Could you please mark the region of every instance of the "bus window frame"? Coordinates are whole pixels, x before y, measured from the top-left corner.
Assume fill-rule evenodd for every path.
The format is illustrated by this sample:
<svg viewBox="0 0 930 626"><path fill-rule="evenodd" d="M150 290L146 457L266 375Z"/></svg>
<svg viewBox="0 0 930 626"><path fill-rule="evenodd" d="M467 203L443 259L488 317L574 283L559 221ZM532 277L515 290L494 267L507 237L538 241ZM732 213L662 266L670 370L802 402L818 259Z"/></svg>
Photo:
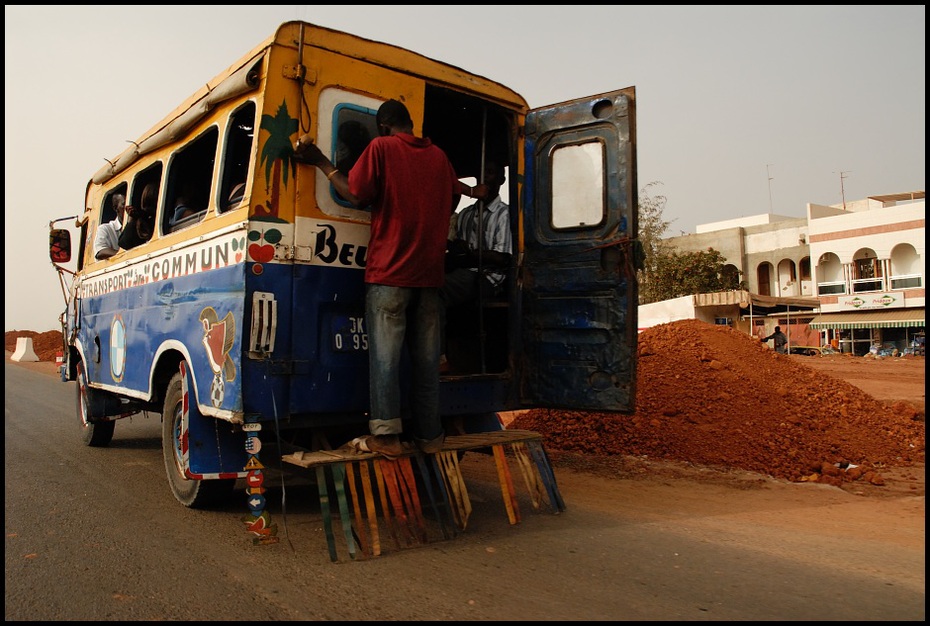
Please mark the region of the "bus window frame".
<svg viewBox="0 0 930 626"><path fill-rule="evenodd" d="M220 169L218 179L220 183L219 193L215 194L214 203L217 213L221 215L247 204L251 189L253 165L256 158L256 132L258 125L258 104L254 98L250 98L231 111L227 117L220 154ZM239 116L250 105L252 109L251 128L251 135L248 149L241 154L231 154L231 150L238 152L239 146L231 145L231 138L234 132L239 132L237 126L240 122ZM240 183L245 183L244 193L234 205L229 202L232 190ZM231 160L238 156L245 157L245 162L231 165Z"/></svg>
<svg viewBox="0 0 930 626"><path fill-rule="evenodd" d="M209 207L215 206L215 181L217 155L220 150L220 124L212 123L194 136L186 139L183 144L174 149L168 159L162 203L163 210L159 222L164 234L172 233L202 221L209 212ZM190 163L182 162L179 166L179 160L190 156L189 151L201 150L200 142L213 140L208 179L203 185L203 176L206 168L192 176L186 173L194 170ZM180 220L174 220L175 206L185 187L191 185L201 194L204 188L208 191L205 198L196 196L204 202L194 205L200 207L192 214Z"/></svg>
<svg viewBox="0 0 930 626"><path fill-rule="evenodd" d="M334 131L338 122L338 112L346 107L356 111L372 111L377 112L384 100L368 95L346 90L338 87L326 87L320 91L317 108L319 123L316 142L320 146L327 146L328 156L332 162L335 157L336 138ZM338 200L333 191L331 184L319 168L313 168L316 176L316 197L319 208L323 213L332 217L345 218L370 224L371 216L369 210L355 208L346 202Z"/></svg>
<svg viewBox="0 0 930 626"><path fill-rule="evenodd" d="M114 196L122 194L127 205L129 197L128 190L129 185L127 181L123 180L108 190L104 192L101 203L99 217L97 227L105 223L111 222L117 218L117 213L113 206L112 200Z"/></svg>
<svg viewBox="0 0 930 626"><path fill-rule="evenodd" d="M159 232L157 226L160 221L160 216L163 206L163 192L164 164L161 159L156 159L150 165L133 175L129 193L126 204L127 208L131 206L139 209L142 205L141 200L145 187L150 183L154 183L157 187L158 191L155 202L155 223L150 237L142 242L132 247L132 249L140 248L149 244L158 238ZM127 213L123 229L129 222L129 217Z"/></svg>
<svg viewBox="0 0 930 626"><path fill-rule="evenodd" d="M159 210L162 206L162 198L163 192L162 185L164 174L164 164L161 159L156 159L144 169L136 173L132 178L132 183L130 189L131 195L127 197L127 206L141 207L141 197L145 187L148 183L153 182L158 186L159 193L156 199L156 216L159 216ZM157 170L157 175L152 174Z"/></svg>
<svg viewBox="0 0 930 626"><path fill-rule="evenodd" d="M334 108L331 124L336 130L332 135L330 147L330 161L347 176L351 166L347 167L339 162L339 147L342 142L339 137L343 124L354 121L364 120L362 123L369 132L368 143L354 156L353 165L372 139L378 136L376 117L378 111L352 103L341 103ZM345 208L354 208L350 202L339 195L331 181L328 183L331 197L341 206ZM366 208L366 212L370 210Z"/></svg>

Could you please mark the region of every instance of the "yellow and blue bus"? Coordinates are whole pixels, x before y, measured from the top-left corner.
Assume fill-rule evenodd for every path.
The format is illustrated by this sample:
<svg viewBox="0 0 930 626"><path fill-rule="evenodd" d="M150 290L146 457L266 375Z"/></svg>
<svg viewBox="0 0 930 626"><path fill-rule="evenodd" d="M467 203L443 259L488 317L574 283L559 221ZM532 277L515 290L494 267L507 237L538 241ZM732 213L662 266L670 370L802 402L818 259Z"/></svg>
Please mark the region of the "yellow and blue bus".
<svg viewBox="0 0 930 626"><path fill-rule="evenodd" d="M145 411L162 413L164 455L170 487L181 504L195 507L230 489L235 479L248 478L250 451L280 442L319 450L367 432L368 369L363 277L369 233L369 213L344 201L317 168L295 162L292 145L309 131L340 168L347 168L376 131L374 116L381 103L394 97L407 105L419 133L443 148L461 179L478 181L486 158L506 164L514 253L503 296L450 312L447 353L454 372L441 377L441 408L448 432L481 432L502 428L497 413L538 406L632 413L635 399L638 289L633 261L638 227L634 87L531 110L524 98L502 84L408 50L303 22L284 22L274 34L209 82L94 174L87 185L84 209L73 224L51 223L52 260L69 282L62 322L66 346L62 381L77 381L77 409L86 445L108 446L119 418ZM142 207L145 187L157 190L152 231L144 242L100 260L92 248L99 227L114 218L118 195L131 207ZM75 273L62 267L74 257Z"/></svg>

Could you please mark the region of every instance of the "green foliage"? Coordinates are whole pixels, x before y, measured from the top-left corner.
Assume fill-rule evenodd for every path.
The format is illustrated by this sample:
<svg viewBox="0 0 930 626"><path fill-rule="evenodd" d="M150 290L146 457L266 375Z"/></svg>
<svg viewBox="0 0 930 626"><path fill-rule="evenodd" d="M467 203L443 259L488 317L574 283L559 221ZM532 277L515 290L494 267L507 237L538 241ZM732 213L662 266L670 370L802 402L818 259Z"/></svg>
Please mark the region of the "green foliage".
<svg viewBox="0 0 930 626"><path fill-rule="evenodd" d="M662 250L662 238L671 223L663 219L663 212L668 199L663 195L649 196L649 189L662 183L654 181L646 185L639 193L638 220L639 237L647 257L654 256Z"/></svg>
<svg viewBox="0 0 930 626"><path fill-rule="evenodd" d="M706 251L682 253L675 252L664 242L663 236L672 222L664 220L663 213L667 200L664 195L650 195L648 190L662 183L652 182L640 191L638 220L639 228L639 237L645 256L644 267L638 272L640 305L688 295L738 289L742 287L739 274L732 265L727 265L726 260L719 251L710 248Z"/></svg>
<svg viewBox="0 0 930 626"><path fill-rule="evenodd" d="M655 273L657 259L667 252L662 238L671 223L663 218L663 212L668 199L663 195L650 195L650 189L662 184L658 181L654 181L647 184L639 193L638 220L638 237L645 255L643 267L637 272L639 284L639 298L641 304L656 301L653 292L653 282L652 278Z"/></svg>
<svg viewBox="0 0 930 626"><path fill-rule="evenodd" d="M652 293L656 301L670 299L693 294L716 292L739 288L738 275L726 268L726 260L719 251L709 247L706 251L661 254L656 260L654 273L652 277Z"/></svg>

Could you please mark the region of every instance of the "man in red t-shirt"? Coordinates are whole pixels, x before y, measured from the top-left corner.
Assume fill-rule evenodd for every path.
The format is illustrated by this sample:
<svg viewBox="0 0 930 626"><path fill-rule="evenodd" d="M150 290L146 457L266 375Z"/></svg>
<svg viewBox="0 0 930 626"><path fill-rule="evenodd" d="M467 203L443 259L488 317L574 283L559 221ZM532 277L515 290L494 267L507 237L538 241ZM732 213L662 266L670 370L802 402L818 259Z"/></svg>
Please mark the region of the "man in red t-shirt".
<svg viewBox="0 0 930 626"><path fill-rule="evenodd" d="M440 451L444 436L439 413L440 289L444 282L444 261L450 217L462 193L475 198L487 193L486 187L470 188L459 181L446 154L428 139L413 136L413 123L405 104L391 99L380 106L376 116L379 135L370 142L347 175L339 171L306 134L295 144L295 158L320 168L340 195L356 206L371 206L371 231L365 271L366 293L366 324L369 336L370 398L369 436L357 438L349 446L393 458L403 454L400 376L401 354L406 343L412 362L411 406L415 427L414 439L421 450L431 454Z"/></svg>

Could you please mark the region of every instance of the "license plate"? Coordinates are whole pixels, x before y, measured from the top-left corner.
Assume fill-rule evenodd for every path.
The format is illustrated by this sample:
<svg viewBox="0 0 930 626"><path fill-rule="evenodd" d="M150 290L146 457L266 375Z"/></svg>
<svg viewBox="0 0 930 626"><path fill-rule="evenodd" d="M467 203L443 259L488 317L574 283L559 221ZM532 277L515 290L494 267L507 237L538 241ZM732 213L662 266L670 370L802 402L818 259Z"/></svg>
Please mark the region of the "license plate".
<svg viewBox="0 0 930 626"><path fill-rule="evenodd" d="M337 352L349 352L364 351L368 349L368 339L364 324L364 318L361 316L336 316L333 321L333 349Z"/></svg>

